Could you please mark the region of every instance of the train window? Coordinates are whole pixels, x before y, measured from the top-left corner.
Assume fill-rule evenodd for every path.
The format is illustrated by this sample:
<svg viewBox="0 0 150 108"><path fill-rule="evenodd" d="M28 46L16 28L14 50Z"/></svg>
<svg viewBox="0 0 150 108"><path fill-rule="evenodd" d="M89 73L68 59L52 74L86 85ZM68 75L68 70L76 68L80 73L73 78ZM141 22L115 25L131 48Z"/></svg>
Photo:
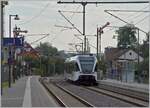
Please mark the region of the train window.
<svg viewBox="0 0 150 108"><path fill-rule="evenodd" d="M98 64L96 62L95 71L96 73L98 70Z"/></svg>
<svg viewBox="0 0 150 108"><path fill-rule="evenodd" d="M75 71L80 71L79 68L78 64L76 62L75 64Z"/></svg>
<svg viewBox="0 0 150 108"><path fill-rule="evenodd" d="M72 73L74 71L75 72L76 71L80 71L78 64L75 62L68 62L70 63L65 63L65 71L68 73Z"/></svg>
<svg viewBox="0 0 150 108"><path fill-rule="evenodd" d="M75 71L75 68L74 63L70 63L70 72Z"/></svg>

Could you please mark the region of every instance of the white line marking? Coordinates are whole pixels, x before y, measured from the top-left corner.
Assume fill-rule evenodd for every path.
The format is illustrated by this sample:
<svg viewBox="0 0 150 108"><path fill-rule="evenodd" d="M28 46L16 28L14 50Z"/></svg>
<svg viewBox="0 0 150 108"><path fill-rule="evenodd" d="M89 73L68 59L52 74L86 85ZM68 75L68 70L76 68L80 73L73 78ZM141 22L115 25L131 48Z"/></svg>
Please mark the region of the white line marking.
<svg viewBox="0 0 150 108"><path fill-rule="evenodd" d="M26 81L26 86L24 98L23 103L23 107L32 107L31 100L31 93L30 80L31 77L29 75L27 82Z"/></svg>

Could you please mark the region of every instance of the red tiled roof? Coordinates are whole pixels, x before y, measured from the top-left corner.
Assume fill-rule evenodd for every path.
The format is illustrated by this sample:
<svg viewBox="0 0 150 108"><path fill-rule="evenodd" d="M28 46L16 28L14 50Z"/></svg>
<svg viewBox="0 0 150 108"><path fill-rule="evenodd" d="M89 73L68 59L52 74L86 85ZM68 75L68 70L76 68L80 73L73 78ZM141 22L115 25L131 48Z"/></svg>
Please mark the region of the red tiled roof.
<svg viewBox="0 0 150 108"><path fill-rule="evenodd" d="M28 43L25 43L24 46L24 50L19 54L17 55L22 56L29 56L34 58L38 58L39 57L39 53Z"/></svg>

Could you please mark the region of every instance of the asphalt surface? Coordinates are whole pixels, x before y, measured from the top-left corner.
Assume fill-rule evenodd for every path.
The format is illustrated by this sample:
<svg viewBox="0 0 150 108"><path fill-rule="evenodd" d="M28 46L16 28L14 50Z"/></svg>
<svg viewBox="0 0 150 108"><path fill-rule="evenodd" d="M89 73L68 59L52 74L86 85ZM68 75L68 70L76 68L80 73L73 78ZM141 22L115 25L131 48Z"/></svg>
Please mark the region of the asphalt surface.
<svg viewBox="0 0 150 108"><path fill-rule="evenodd" d="M4 88L3 90L3 94L1 98L1 101L2 107L22 107L24 96L26 84L26 82L28 78L29 77L22 77L24 78L19 78L21 79L17 80L15 84L12 84L11 88Z"/></svg>
<svg viewBox="0 0 150 108"><path fill-rule="evenodd" d="M58 107L58 106L52 98L52 96L51 98L45 89L38 80L39 77L37 76L32 76L31 80L30 78L31 82L31 95L32 107Z"/></svg>
<svg viewBox="0 0 150 108"><path fill-rule="evenodd" d="M21 106L26 107L57 107L58 105L56 103L44 88L38 80L39 76L32 76L26 77L28 76L24 77L23 77L18 80L17 80L15 84L13 84L11 88L7 88L3 89L3 94L1 99L2 101L1 100L2 107L23 107Z"/></svg>

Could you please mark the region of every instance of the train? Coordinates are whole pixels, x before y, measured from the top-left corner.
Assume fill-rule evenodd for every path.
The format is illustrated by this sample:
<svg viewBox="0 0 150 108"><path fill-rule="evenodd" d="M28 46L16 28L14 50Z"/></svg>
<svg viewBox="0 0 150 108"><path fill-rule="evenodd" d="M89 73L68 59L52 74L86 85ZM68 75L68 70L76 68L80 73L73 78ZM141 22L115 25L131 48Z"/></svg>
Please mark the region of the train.
<svg viewBox="0 0 150 108"><path fill-rule="evenodd" d="M97 85L97 60L96 56L95 56L91 54L85 54L83 55L77 55L66 59L65 62L65 69L64 71L65 77L67 80L77 84L95 85Z"/></svg>

